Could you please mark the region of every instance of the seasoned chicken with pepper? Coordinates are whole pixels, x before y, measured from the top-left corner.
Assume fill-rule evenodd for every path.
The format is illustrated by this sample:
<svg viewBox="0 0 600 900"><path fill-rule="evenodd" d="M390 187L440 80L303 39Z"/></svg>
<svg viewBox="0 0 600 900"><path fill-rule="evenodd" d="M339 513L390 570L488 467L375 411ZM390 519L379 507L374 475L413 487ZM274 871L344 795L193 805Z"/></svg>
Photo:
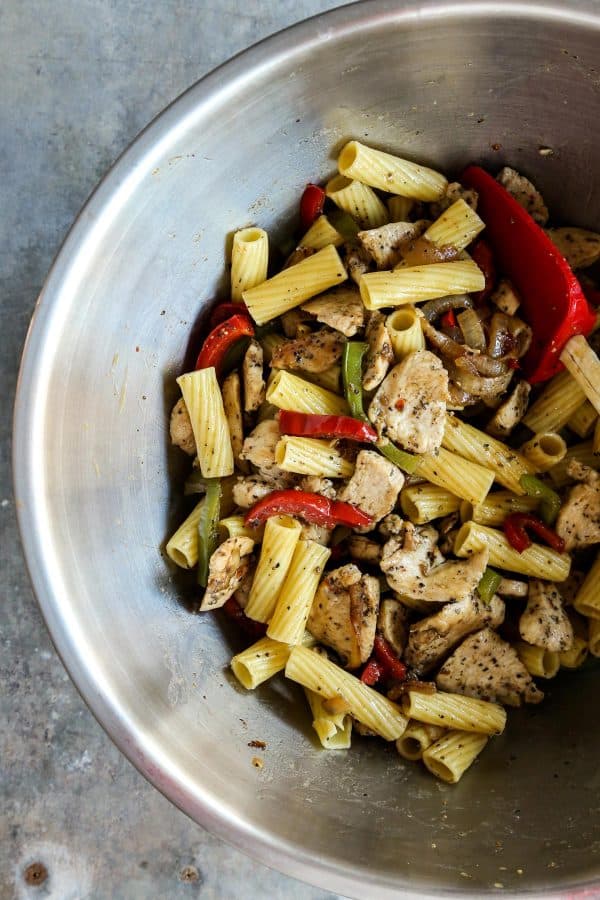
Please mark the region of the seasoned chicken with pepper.
<svg viewBox="0 0 600 900"><path fill-rule="evenodd" d="M389 368L390 364L394 362L394 355L389 332L385 323L385 318L380 312L374 312L370 314L365 336L368 347L366 358L366 366L363 378L363 388L367 391L373 390L381 383Z"/></svg>
<svg viewBox="0 0 600 900"><path fill-rule="evenodd" d="M170 435L172 443L177 446L190 456L196 456L196 444L189 415L183 399L181 397L174 406L172 410L170 421Z"/></svg>
<svg viewBox="0 0 600 900"><path fill-rule="evenodd" d="M242 369L243 373L244 393L244 411L250 412L256 411L265 398L265 391L266 387L263 375L263 369L264 359L262 347L254 338L250 343L244 357Z"/></svg>
<svg viewBox="0 0 600 900"><path fill-rule="evenodd" d="M357 236L363 247L374 260L378 269L391 269L401 260L400 250L402 246L419 237L430 224L426 221L422 220L414 223L404 222L390 223L377 228L359 232Z"/></svg>
<svg viewBox="0 0 600 900"><path fill-rule="evenodd" d="M294 339L284 341L275 347L272 354L271 367L277 369L302 370L311 373L322 373L338 362L343 352L344 340L338 332L326 328Z"/></svg>
<svg viewBox="0 0 600 900"><path fill-rule="evenodd" d="M600 542L600 474L573 460L566 471L569 475L581 482L569 490L566 500L561 507L556 523L556 532L565 542L565 548L567 552L592 545Z"/></svg>
<svg viewBox="0 0 600 900"><path fill-rule="evenodd" d="M249 556L252 552L254 545L253 539L243 536L235 536L228 539L215 550L210 559L207 587L200 607L201 611L219 608L228 600L241 585L250 568L250 561Z"/></svg>
<svg viewBox="0 0 600 900"><path fill-rule="evenodd" d="M400 491L404 483L404 477L397 467L375 451L361 450L356 459L355 470L350 479L339 493L339 499L353 504L371 516L374 524L391 512L395 505Z"/></svg>
<svg viewBox="0 0 600 900"><path fill-rule="evenodd" d="M301 309L320 322L339 332L346 337L352 337L364 327L365 311L358 289L348 286L342 286L330 291L323 293L319 297L304 304Z"/></svg>
<svg viewBox="0 0 600 900"><path fill-rule="evenodd" d="M561 652L569 649L573 642L573 629L570 621L564 609L561 595L554 584L536 579L531 579L529 583L528 599L526 608L519 620L519 632L523 640L532 645L542 647L548 651Z"/></svg>
<svg viewBox="0 0 600 900"><path fill-rule="evenodd" d="M510 167L504 167L496 177L499 182L530 215L537 224L543 226L547 223L549 216L548 210L540 193L528 179Z"/></svg>

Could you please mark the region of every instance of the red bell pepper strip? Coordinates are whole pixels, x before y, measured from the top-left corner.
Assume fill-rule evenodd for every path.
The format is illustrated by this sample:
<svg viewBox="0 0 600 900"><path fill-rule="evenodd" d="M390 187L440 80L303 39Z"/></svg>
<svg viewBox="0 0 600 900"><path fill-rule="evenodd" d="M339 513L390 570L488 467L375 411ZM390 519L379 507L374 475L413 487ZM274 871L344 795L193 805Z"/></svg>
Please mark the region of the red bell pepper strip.
<svg viewBox="0 0 600 900"><path fill-rule="evenodd" d="M383 675L386 680L405 681L407 673L407 667L398 657L388 641L381 634L376 634L374 641L373 654L383 670Z"/></svg>
<svg viewBox="0 0 600 900"><path fill-rule="evenodd" d="M300 203L300 217L303 230L308 230L314 222L323 211L326 195L324 190L315 184L309 183L306 187L302 195Z"/></svg>
<svg viewBox="0 0 600 900"><path fill-rule="evenodd" d="M456 316L454 310L450 309L445 313L441 317L441 324L443 328L457 328L457 321Z"/></svg>
<svg viewBox="0 0 600 900"><path fill-rule="evenodd" d="M478 306L484 303L488 298L494 289L497 278L496 268L492 251L488 243L483 239L479 239L473 248L470 254L473 260L478 266L484 275L485 281L485 287L474 295L475 302Z"/></svg>
<svg viewBox="0 0 600 900"><path fill-rule="evenodd" d="M228 350L242 337L254 335L254 328L248 316L243 314L236 314L215 327L208 335L204 342L198 357L195 368L200 369L214 367L218 373Z"/></svg>
<svg viewBox="0 0 600 900"><path fill-rule="evenodd" d="M247 513L245 519L246 525L256 526L273 515L285 514L301 517L307 522L331 528L341 524L353 528L372 524L372 518L361 510L349 503L330 499L315 493L293 490L278 490L271 493L256 503Z"/></svg>
<svg viewBox="0 0 600 900"><path fill-rule="evenodd" d="M224 321L237 314L248 315L245 305L242 303L224 302L222 303L218 303L212 310L210 317L210 327L213 329Z"/></svg>
<svg viewBox="0 0 600 900"><path fill-rule="evenodd" d="M513 513L507 517L503 524L505 536L512 547L519 553L523 553L532 543L526 529L530 529L542 540L557 552L562 553L565 549L565 541L538 517L528 513Z"/></svg>
<svg viewBox="0 0 600 900"><path fill-rule="evenodd" d="M363 442L374 442L378 439L377 432L368 423L359 421L349 416L344 416L309 414L286 410L282 410L278 417L280 433L289 435L320 437L329 439L342 438Z"/></svg>
<svg viewBox="0 0 600 900"><path fill-rule="evenodd" d="M360 681L368 686L372 687L378 683L383 676L383 669L381 665L375 657L371 657L366 664L361 674Z"/></svg>
<svg viewBox="0 0 600 900"><path fill-rule="evenodd" d="M486 171L476 166L470 166L462 173L461 182L479 193L478 212L486 225L486 235L490 242L494 255L503 271L510 279L521 297L523 312L533 331L533 344L523 360L525 373L531 384L546 380L561 370L560 355L567 341L574 335L590 333L595 321L595 317L576 278L566 260L544 232L508 192Z"/></svg>
<svg viewBox="0 0 600 900"><path fill-rule="evenodd" d="M230 620L235 622L246 635L253 640L258 640L266 634L267 624L255 621L249 618L244 612L235 599L231 597L226 602L222 608L224 613Z"/></svg>

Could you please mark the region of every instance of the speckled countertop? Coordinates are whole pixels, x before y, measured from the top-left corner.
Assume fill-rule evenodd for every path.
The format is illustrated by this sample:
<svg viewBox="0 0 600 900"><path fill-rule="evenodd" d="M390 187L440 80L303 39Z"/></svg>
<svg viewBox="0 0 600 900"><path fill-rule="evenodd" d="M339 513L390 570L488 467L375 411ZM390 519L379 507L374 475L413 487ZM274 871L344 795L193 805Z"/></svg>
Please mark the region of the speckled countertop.
<svg viewBox="0 0 600 900"><path fill-rule="evenodd" d="M0 379L5 397L0 416L0 713L2 724L0 731L0 899L48 897L57 900L160 898L296 898L322 900L328 895L275 873L250 860L196 826L149 785L118 752L82 702L53 649L28 583L16 527L10 469L11 415L20 354L33 307L47 271L70 224L95 184L139 130L179 93L222 61L263 37L298 20L340 4L326 0L159 0L4 0L0 5L0 299L2 305Z"/></svg>

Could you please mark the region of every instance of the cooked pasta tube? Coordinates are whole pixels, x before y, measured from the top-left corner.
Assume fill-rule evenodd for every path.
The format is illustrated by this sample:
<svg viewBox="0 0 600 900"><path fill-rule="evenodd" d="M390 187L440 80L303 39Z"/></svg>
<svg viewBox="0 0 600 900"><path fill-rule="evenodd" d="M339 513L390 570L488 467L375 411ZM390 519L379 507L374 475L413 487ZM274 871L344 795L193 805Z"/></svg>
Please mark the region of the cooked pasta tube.
<svg viewBox="0 0 600 900"><path fill-rule="evenodd" d="M203 476L207 478L231 475L234 470L233 454L228 424L224 410L223 401L214 366L185 374L177 378L190 419L195 440L200 468Z"/></svg>
<svg viewBox="0 0 600 900"><path fill-rule="evenodd" d="M591 619L600 619L600 554L598 554L584 581L576 594L573 605L577 612Z"/></svg>
<svg viewBox="0 0 600 900"><path fill-rule="evenodd" d="M456 496L444 488L425 482L425 483L407 486L402 491L400 496L402 512L413 524L424 524L438 518L446 516L458 510L462 501Z"/></svg>
<svg viewBox="0 0 600 900"><path fill-rule="evenodd" d="M244 472L248 471L247 463L240 458L244 440L241 395L241 384L239 372L235 371L229 374L223 382L221 390L225 415L228 425L233 455L236 464L240 470Z"/></svg>
<svg viewBox="0 0 600 900"><path fill-rule="evenodd" d="M319 694L305 687L305 692L313 718L312 725L323 747L330 750L348 749L351 745L352 720L348 712L331 712L326 709L327 700Z"/></svg>
<svg viewBox="0 0 600 900"><path fill-rule="evenodd" d="M578 408L568 420L567 425L570 429L582 439L587 438L592 432L598 420L598 413L588 399Z"/></svg>
<svg viewBox="0 0 600 900"><path fill-rule="evenodd" d="M446 416L446 424L442 443L445 448L468 460L479 463L495 473L495 480L516 494L521 495L525 493L519 481L523 474L532 474L537 471L534 465L519 453L499 440L472 426L450 414Z"/></svg>
<svg viewBox="0 0 600 900"><path fill-rule="evenodd" d="M539 646L534 646L523 641L518 641L513 645L521 661L529 673L534 677L553 678L559 670L560 666L560 662L559 653L551 651Z"/></svg>
<svg viewBox="0 0 600 900"><path fill-rule="evenodd" d="M264 360L267 364L271 362L274 350L283 343L285 342L285 338L281 335L275 332L271 332L261 337L259 342L263 350Z"/></svg>
<svg viewBox="0 0 600 900"><path fill-rule="evenodd" d="M329 245L338 246L344 243L344 238L334 227L325 214L321 214L315 221L299 242L299 246L310 249L320 250Z"/></svg>
<svg viewBox="0 0 600 900"><path fill-rule="evenodd" d="M575 460L586 466L595 469L600 469L600 454L594 451L592 439L569 447L564 457L559 463L549 470L549 474L552 480L557 487L562 487L568 484L573 480L567 473L567 469L570 462Z"/></svg>
<svg viewBox="0 0 600 900"><path fill-rule="evenodd" d="M292 560L293 554L301 534L301 524L290 516L271 516L265 526L261 552L252 583L245 611L246 615L257 621L268 622L272 615Z"/></svg>
<svg viewBox="0 0 600 900"><path fill-rule="evenodd" d="M341 389L342 379L341 366L336 364L320 373L304 373L304 377L311 382L335 393L339 393Z"/></svg>
<svg viewBox="0 0 600 900"><path fill-rule="evenodd" d="M245 524L244 517L240 515L226 517L221 519L218 524L219 532L223 539L239 536L248 537L256 543L261 542L264 531L264 526L252 527Z"/></svg>
<svg viewBox="0 0 600 900"><path fill-rule="evenodd" d="M550 380L540 395L530 407L523 418L523 423L536 433L543 432L556 432L566 425L570 418L586 399L584 392L568 371L563 371Z"/></svg>
<svg viewBox="0 0 600 900"><path fill-rule="evenodd" d="M414 306L408 305L388 315L385 323L389 334L396 361L401 361L411 352L425 349L425 340L418 313Z"/></svg>
<svg viewBox="0 0 600 900"><path fill-rule="evenodd" d="M388 741L397 740L406 729L407 719L397 705L378 692L364 684L356 677L314 651L301 647L295 647L292 651L285 670L285 676L327 699L340 696L346 701L351 715L366 727Z"/></svg>
<svg viewBox="0 0 600 900"><path fill-rule="evenodd" d="M236 302L241 302L243 292L263 283L267 277L269 246L267 233L262 229L254 227L248 227L234 233L231 262L231 297Z"/></svg>
<svg viewBox="0 0 600 900"><path fill-rule="evenodd" d="M498 491L489 494L481 503L473 504L463 501L460 507L461 518L463 522L471 519L479 524L491 526L501 525L508 516L514 513L530 513L537 509L538 499L526 495L518 496L509 491Z"/></svg>
<svg viewBox="0 0 600 900"><path fill-rule="evenodd" d="M577 335L568 341L561 354L560 359L584 393L587 398L599 414L600 412L600 360L583 335Z"/></svg>
<svg viewBox="0 0 600 900"><path fill-rule="evenodd" d="M490 469L457 455L441 447L438 456L426 456L422 457L417 470L417 474L425 478L430 482L445 489L459 498L467 500L472 503L481 503L487 495L494 481L494 472Z"/></svg>
<svg viewBox="0 0 600 900"><path fill-rule="evenodd" d="M373 311L383 307L391 307L420 302L445 296L482 290L485 282L482 272L473 261L468 259L426 265L396 268L392 271L384 271L365 273L361 278L359 284L361 297L366 308Z"/></svg>
<svg viewBox="0 0 600 900"><path fill-rule="evenodd" d="M568 650L563 651L559 654L560 664L561 668L572 669L576 669L581 667L585 661L588 655L589 649L587 640L575 634L572 645Z"/></svg>
<svg viewBox="0 0 600 900"><path fill-rule="evenodd" d="M489 739L486 734L478 734L455 730L449 732L425 750L422 757L425 765L430 772L445 782L453 784L458 782L464 773L474 762L486 745Z"/></svg>
<svg viewBox="0 0 600 900"><path fill-rule="evenodd" d="M403 734L396 742L396 747L400 755L404 758L413 761L420 760L425 750L445 733L445 729L439 726L425 724L411 720Z"/></svg>
<svg viewBox="0 0 600 900"><path fill-rule="evenodd" d="M239 682L248 690L252 690L285 668L291 651L290 645L275 641L267 637L263 637L249 647L232 658L230 664L231 668ZM305 647L314 646L316 640L306 631L302 642Z"/></svg>
<svg viewBox="0 0 600 900"><path fill-rule="evenodd" d="M443 196L447 186L447 179L441 174L427 167L413 163L391 154L375 149L354 140L345 145L338 158L338 168L342 174L384 191L419 200L428 201L436 200Z"/></svg>
<svg viewBox="0 0 600 900"><path fill-rule="evenodd" d="M352 216L363 230L379 227L388 222L388 210L381 200L370 187L363 183L348 178L343 175L336 175L326 184L326 194L337 206Z"/></svg>
<svg viewBox="0 0 600 900"><path fill-rule="evenodd" d="M423 723L464 731L490 735L503 733L506 721L506 711L498 704L469 697L440 691L430 694L410 689L403 697L403 712L409 717Z"/></svg>
<svg viewBox="0 0 600 900"><path fill-rule="evenodd" d="M324 388L311 383L300 377L284 370L279 370L270 377L265 398L268 402L281 409L307 413L334 415L349 415L349 409L345 399Z"/></svg>
<svg viewBox="0 0 600 900"><path fill-rule="evenodd" d="M325 565L332 551L313 540L299 540L295 547L290 566L280 592L266 635L289 644L299 644L303 636L313 600Z"/></svg>
<svg viewBox="0 0 600 900"><path fill-rule="evenodd" d="M316 295L344 281L347 277L347 273L336 249L333 245L328 245L314 254L280 272L261 284L247 290L243 291L243 299L252 317L257 324L261 325L297 306Z"/></svg>
<svg viewBox="0 0 600 900"><path fill-rule="evenodd" d="M293 473L320 476L332 478L349 478L354 471L354 464L345 458L336 447L336 442L311 438L295 437L285 435L278 442L275 449L275 462L282 470Z"/></svg>
<svg viewBox="0 0 600 900"><path fill-rule="evenodd" d="M503 533L492 528L470 521L464 523L456 536L454 548L455 554L460 557L467 557L487 546L489 550L489 565L553 582L563 582L569 575L571 560L569 554L560 554L549 547L534 543L520 554L509 543Z"/></svg>
<svg viewBox="0 0 600 900"><path fill-rule="evenodd" d="M537 472L546 472L561 461L565 456L567 452L567 445L563 438L558 434L554 432L540 432L520 447L520 452L532 465Z"/></svg>
<svg viewBox="0 0 600 900"><path fill-rule="evenodd" d="M203 498L174 533L166 544L166 552L170 559L181 568L193 568L198 560L198 528L201 510L204 502Z"/></svg>
<svg viewBox="0 0 600 900"><path fill-rule="evenodd" d="M392 196L387 199L387 204L389 212L389 217L391 222L402 222L407 221L415 202L411 198L399 196Z"/></svg>
<svg viewBox="0 0 600 900"><path fill-rule="evenodd" d="M460 251L464 250L485 227L484 223L474 210L461 198L454 203L441 214L423 234L426 239L441 246L450 246Z"/></svg>
<svg viewBox="0 0 600 900"><path fill-rule="evenodd" d="M595 657L600 657L600 619L588 619L588 632L589 630L588 638L589 652Z"/></svg>

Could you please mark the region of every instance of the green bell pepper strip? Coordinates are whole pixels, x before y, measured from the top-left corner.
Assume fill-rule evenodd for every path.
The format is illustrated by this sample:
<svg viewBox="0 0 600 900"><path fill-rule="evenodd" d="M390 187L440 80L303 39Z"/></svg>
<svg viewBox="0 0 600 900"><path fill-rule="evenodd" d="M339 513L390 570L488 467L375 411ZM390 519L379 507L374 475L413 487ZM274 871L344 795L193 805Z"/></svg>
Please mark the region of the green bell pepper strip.
<svg viewBox="0 0 600 900"><path fill-rule="evenodd" d="M476 590L480 598L484 604L489 605L501 582L502 578L494 569L487 567L486 568Z"/></svg>
<svg viewBox="0 0 600 900"><path fill-rule="evenodd" d="M198 560L197 579L200 586L206 587L207 583L210 558L217 547L218 539L218 523L220 519L221 503L221 483L219 478L206 479L206 495L200 513L198 525Z"/></svg>
<svg viewBox="0 0 600 900"><path fill-rule="evenodd" d="M378 449L386 458L408 474L414 474L418 469L421 458L400 449L392 443L390 441L376 445Z"/></svg>
<svg viewBox="0 0 600 900"><path fill-rule="evenodd" d="M350 241L355 239L360 229L360 227L351 215L337 208L327 210L326 214L332 226L341 234L345 241Z"/></svg>
<svg viewBox="0 0 600 900"><path fill-rule="evenodd" d="M561 508L562 502L560 496L553 489L536 477L532 475L523 475L520 479L520 483L526 494L540 500L540 515L545 524L552 525L555 521Z"/></svg>

